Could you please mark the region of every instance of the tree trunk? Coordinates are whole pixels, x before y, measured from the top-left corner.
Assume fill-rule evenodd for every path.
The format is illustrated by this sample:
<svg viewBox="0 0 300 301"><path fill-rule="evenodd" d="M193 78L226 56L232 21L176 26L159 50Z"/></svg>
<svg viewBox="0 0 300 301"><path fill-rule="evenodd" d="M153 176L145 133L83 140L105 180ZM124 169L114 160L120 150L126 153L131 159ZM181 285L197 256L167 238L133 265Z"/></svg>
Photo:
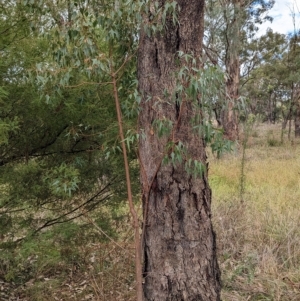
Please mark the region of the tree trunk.
<svg viewBox="0 0 300 301"><path fill-rule="evenodd" d="M224 136L228 139L234 141L238 139L238 117L237 110L235 110L236 104L239 97L240 67L239 55L240 45L240 23L241 5L240 0L230 0L234 6L234 14L232 20L228 19L226 15L225 17L227 20L227 28L226 37L227 43L225 61L226 71L228 77L226 81L226 105L222 112L222 121L224 132Z"/></svg>
<svg viewBox="0 0 300 301"><path fill-rule="evenodd" d="M220 274L216 256L215 235L213 231L211 220L211 195L206 172L201 177L196 178L187 173L184 166L184 162L174 165L170 163L162 165L162 160L166 154L167 143L183 143L186 147L190 157L201 162L206 165L206 156L204 140L192 131L191 119L195 114L194 106L188 99L174 100L174 93L176 85L176 73L186 62L178 57L178 50L192 55L196 58L201 58L204 20L204 0L177 0L177 11L178 23L174 24L172 15L167 15L164 26L164 30L148 36L143 29L141 30L138 60L138 68L139 90L142 96L140 107L139 122L140 133L139 152L143 193L144 231L143 235L144 295L144 300L159 301L220 301ZM173 125L169 134L161 137L156 134L152 123L156 120L171 120ZM150 11L144 15L143 24L150 24L154 18L154 0L150 4ZM168 1L159 0L159 7L163 6ZM156 22L163 22L160 15ZM202 66L198 59L198 67Z"/></svg>
<svg viewBox="0 0 300 301"><path fill-rule="evenodd" d="M299 138L300 136L300 92L297 98L299 99L296 100L295 117L295 138Z"/></svg>

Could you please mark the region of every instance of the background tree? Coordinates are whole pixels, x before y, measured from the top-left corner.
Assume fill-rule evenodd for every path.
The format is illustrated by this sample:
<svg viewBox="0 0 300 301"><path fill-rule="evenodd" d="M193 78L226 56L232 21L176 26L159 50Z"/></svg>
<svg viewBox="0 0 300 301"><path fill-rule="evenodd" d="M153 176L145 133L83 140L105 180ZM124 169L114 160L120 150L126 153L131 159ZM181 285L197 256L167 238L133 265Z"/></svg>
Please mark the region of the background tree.
<svg viewBox="0 0 300 301"><path fill-rule="evenodd" d="M275 1L242 1L238 0L230 1L221 1L208 1L207 18L208 29L205 41L205 45L206 53L210 59L216 64L218 63L226 72L226 84L225 95L216 104L215 112L219 125L222 124L224 131L224 136L228 139L234 141L238 139L238 123L239 121L238 112L241 107L240 89L241 61L242 54L247 45L249 39L252 39L255 33L258 29L257 24L260 24L266 20L270 19L266 14L273 5ZM249 63L242 60L243 65Z"/></svg>
<svg viewBox="0 0 300 301"><path fill-rule="evenodd" d="M278 114L277 102L281 96L279 95L280 91L276 91L275 87L280 85L280 81L278 75L282 74L282 79L287 76L283 62L282 58L287 48L287 42L285 36L269 30L265 35L256 40L252 40L246 49L243 53L243 60L246 64L242 81L243 92L249 99L249 106L252 114L262 114L263 120L272 123L274 123Z"/></svg>
<svg viewBox="0 0 300 301"><path fill-rule="evenodd" d="M244 54L249 63L251 61L246 57L253 56L251 71L243 79L243 91L245 95L250 100L249 105L252 113L261 115L263 120L272 123L282 121L282 130L284 130L289 123L288 136L290 139L291 127L291 121L296 119L299 79L299 46L297 40L297 34L288 36L276 33L269 29L266 34L258 39L252 41Z"/></svg>

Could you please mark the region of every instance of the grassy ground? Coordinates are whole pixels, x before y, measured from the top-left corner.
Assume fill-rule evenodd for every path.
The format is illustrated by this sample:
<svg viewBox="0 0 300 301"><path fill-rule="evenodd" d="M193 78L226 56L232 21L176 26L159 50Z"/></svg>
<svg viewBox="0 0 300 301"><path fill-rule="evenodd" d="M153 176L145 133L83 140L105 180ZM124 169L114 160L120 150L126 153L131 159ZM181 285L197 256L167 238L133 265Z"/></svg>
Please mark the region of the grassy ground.
<svg viewBox="0 0 300 301"><path fill-rule="evenodd" d="M220 160L210 154L210 182L213 193L213 220L217 236L218 254L223 284L222 301L285 301L300 300L300 211L299 207L300 195L300 142L296 141L280 143L280 125L260 125L254 127L249 137L244 164L244 188L241 193L241 182L242 147L230 154L226 154ZM83 244L78 249L65 247L60 249L56 260L45 252L42 258L43 265L34 270L35 276L21 287L14 288L12 284L0 281L0 300L47 301L59 300L134 301L134 268L132 238L132 233L128 219L115 227L120 233L120 240L114 241L106 237L100 228L95 228L95 243ZM26 256L29 266L35 260L30 256ZM103 237L107 239L105 243L98 243ZM69 260L62 261L63 255ZM12 292L9 298L8 289Z"/></svg>
<svg viewBox="0 0 300 301"><path fill-rule="evenodd" d="M300 195L300 145L298 141L286 141L280 145L280 125L261 125L255 127L250 135L244 163L245 188L242 196L240 189L242 156L242 151L229 154L218 160L210 155L210 181L213 193L213 202L214 222L218 240L219 261L222 272L224 301L244 301L248 300L283 301L300 300L300 211L299 207Z"/></svg>

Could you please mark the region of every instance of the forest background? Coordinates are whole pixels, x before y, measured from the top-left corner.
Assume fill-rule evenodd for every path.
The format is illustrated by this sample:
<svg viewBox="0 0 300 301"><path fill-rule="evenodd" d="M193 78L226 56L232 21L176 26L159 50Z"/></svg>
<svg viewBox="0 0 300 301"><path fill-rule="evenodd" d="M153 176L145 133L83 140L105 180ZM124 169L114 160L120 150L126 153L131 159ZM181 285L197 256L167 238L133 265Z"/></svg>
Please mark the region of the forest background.
<svg viewBox="0 0 300 301"><path fill-rule="evenodd" d="M116 1L15 1L3 0L0 5L0 237L0 298L6 300L135 300L133 234L132 223L127 204L126 181L112 86L111 66L116 70L126 144L130 166L134 203L142 220L137 143L139 138L136 125L140 98L137 88L136 58L141 21L140 14L144 2ZM210 164L209 179L213 195L213 220L217 235L218 258L222 274L224 300L299 300L300 294L299 182L300 90L300 33L297 27L298 7L291 7L290 23L295 25L290 33L282 34L269 30L258 37L257 28L267 20L273 1L245 1L237 16L231 1L206 2L205 30L203 62L206 72L203 76L207 83L208 107L206 113L208 160ZM238 94L228 98L226 80L229 76L228 57L238 61ZM232 99L238 135L232 139L226 130L226 112ZM153 127L157 131L163 130L163 124L158 124ZM173 10L171 1L165 13ZM238 30L238 36L229 30Z"/></svg>

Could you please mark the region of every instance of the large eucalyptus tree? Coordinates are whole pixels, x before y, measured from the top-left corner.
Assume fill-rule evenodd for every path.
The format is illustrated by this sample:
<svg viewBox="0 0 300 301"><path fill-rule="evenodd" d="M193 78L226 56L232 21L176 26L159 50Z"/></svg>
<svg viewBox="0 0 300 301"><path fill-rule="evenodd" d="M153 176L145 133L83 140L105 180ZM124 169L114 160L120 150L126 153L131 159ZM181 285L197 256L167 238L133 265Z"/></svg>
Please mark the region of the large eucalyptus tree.
<svg viewBox="0 0 300 301"><path fill-rule="evenodd" d="M64 111L71 114L74 107L78 113L78 121L70 118L70 132L86 125L81 116L82 105L87 104L95 97L98 101L92 104L89 114L97 114L101 124L111 119L102 120L99 109L111 112L111 102L115 100L119 125L126 125L121 113L129 112L130 99L136 100L133 106L139 104L139 136L139 151L144 207L143 239L144 289L141 289L139 226L137 216L133 212L135 232L137 300L202 300L215 301L220 300L220 274L216 258L215 238L211 221L211 193L208 183L205 144L214 140L210 124L205 122L206 109L210 104L208 83L214 81L216 68L204 65L202 59L202 43L204 28L204 0L176 1L117 1L24 1L25 7L30 11L41 13L41 19L49 30L50 52L52 60L40 62L34 70L36 74L34 78L49 105L53 105L55 114ZM130 91L135 73L134 62L138 51L138 78L140 94ZM87 89L90 94L86 101L69 98L69 93L75 93L82 88ZM127 162L125 140L129 146L132 137L125 137L120 126L120 139L123 145L122 151ZM109 143L104 141L94 151L95 155L108 149ZM94 131L83 134L80 142L94 139ZM129 168L126 162L128 196L130 200ZM108 156L88 162L106 162ZM97 123L94 128L99 128L101 140L106 130L102 131ZM75 182L73 194L77 193L77 187L83 183L83 178L79 185ZM94 149L82 150L88 155ZM75 134L74 143L79 139Z"/></svg>
<svg viewBox="0 0 300 301"><path fill-rule="evenodd" d="M177 1L171 2L161 0L150 2L149 10L143 15L143 24L140 36L138 59L138 70L139 90L142 97L139 116L139 152L143 193L144 223L143 245L144 283L144 299L153 301L174 300L220 300L220 274L216 257L215 235L211 224L211 191L208 183L204 136L194 131L196 120L202 120L200 75L202 66L202 44L204 28L204 0ZM194 172L199 167L204 169L196 177Z"/></svg>

